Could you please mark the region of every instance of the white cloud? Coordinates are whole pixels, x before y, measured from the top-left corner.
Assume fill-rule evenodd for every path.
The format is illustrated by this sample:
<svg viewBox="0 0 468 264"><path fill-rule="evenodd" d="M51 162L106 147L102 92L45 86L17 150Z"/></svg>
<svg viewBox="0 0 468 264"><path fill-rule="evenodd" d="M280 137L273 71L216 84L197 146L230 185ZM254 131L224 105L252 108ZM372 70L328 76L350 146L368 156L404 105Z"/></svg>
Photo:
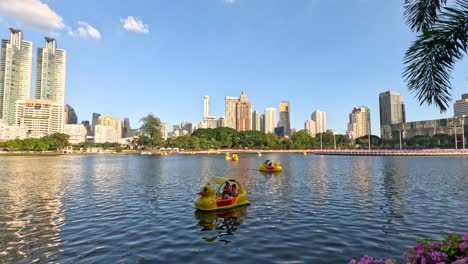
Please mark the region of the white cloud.
<svg viewBox="0 0 468 264"><path fill-rule="evenodd" d="M3 16L8 17L21 23L27 26L39 29L46 30L52 30L63 29L65 26L62 17L52 10L48 5L44 3L40 0L0 0L0 15Z"/></svg>
<svg viewBox="0 0 468 264"><path fill-rule="evenodd" d="M78 25L79 25L75 30L69 29L69 35L72 36L80 38L87 39L99 40L101 39L101 35L99 31L86 22L80 21L79 20Z"/></svg>
<svg viewBox="0 0 468 264"><path fill-rule="evenodd" d="M140 33L149 33L149 28L148 24L144 24L142 20L139 19L132 16L128 16L127 18L123 19L120 20L124 29L135 32Z"/></svg>

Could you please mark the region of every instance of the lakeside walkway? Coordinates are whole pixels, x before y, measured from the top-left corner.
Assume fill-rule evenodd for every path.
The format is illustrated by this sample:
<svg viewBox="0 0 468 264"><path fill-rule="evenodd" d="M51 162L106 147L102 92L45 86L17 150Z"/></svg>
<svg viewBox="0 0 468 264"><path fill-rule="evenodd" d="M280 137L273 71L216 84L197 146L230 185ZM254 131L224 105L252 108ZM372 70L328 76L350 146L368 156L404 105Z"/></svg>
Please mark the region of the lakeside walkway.
<svg viewBox="0 0 468 264"><path fill-rule="evenodd" d="M331 155L354 156L468 156L468 150L458 149L425 149L403 150L388 150L372 149L370 150L317 150L311 151L315 154L320 155Z"/></svg>

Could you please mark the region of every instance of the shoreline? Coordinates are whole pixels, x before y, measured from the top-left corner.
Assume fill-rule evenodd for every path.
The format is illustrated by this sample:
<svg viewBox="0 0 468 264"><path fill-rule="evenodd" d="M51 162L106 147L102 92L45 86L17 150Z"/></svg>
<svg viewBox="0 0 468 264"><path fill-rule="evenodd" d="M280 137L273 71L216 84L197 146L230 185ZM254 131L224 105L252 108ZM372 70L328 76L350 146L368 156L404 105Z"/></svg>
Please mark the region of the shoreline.
<svg viewBox="0 0 468 264"><path fill-rule="evenodd" d="M15 152L0 151L0 156L66 156L70 155L74 156L83 155L126 155L130 154L153 155L195 155L199 154L208 155L219 155L228 153L235 154L252 154L275 153L300 153L304 155L310 154L319 155L348 156L468 156L468 149L424 149L388 150L377 149L365 150L336 150L332 149L320 150L311 149L273 150L256 150L234 149L223 149L219 150L210 150L188 151L175 152L143 151L131 150L119 152L112 151L94 152L76 152L64 154L57 152L48 151L44 152L38 151L27 151L23 152L19 151Z"/></svg>

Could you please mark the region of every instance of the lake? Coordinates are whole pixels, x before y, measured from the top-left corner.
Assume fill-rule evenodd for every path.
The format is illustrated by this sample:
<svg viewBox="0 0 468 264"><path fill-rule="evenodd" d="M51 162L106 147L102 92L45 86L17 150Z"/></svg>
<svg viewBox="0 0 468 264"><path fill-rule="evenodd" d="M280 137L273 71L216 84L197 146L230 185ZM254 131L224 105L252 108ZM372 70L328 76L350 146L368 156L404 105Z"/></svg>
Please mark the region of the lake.
<svg viewBox="0 0 468 264"><path fill-rule="evenodd" d="M468 157L372 157L326 156L294 154L265 154L261 157L251 154L239 154L240 161L225 161L224 155L179 155L159 156L139 155L27 156L0 156L0 263L203 263L343 263L366 254L381 258L394 258L401 264L404 251L415 244L415 239L424 237L442 239L449 232L468 232ZM216 176L234 177L239 180L247 190L251 206L218 213L203 213L194 211L193 202L201 185ZM280 160L284 171L279 175L257 172L258 164L267 159Z"/></svg>

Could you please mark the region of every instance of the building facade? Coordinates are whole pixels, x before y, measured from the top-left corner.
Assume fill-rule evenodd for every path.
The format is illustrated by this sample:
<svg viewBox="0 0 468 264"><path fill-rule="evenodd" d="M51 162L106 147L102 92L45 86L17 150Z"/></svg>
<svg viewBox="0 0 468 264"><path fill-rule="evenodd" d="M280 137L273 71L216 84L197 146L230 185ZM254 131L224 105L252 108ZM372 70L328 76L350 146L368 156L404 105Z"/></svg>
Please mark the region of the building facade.
<svg viewBox="0 0 468 264"><path fill-rule="evenodd" d="M290 117L290 103L285 101L283 102L281 102L279 106L279 126L285 127L284 128L284 135L289 137L291 136Z"/></svg>
<svg viewBox="0 0 468 264"><path fill-rule="evenodd" d="M348 132L352 137L354 139L367 135L369 135L371 130L370 123L370 112L369 108L365 107L355 107L349 115Z"/></svg>
<svg viewBox="0 0 468 264"><path fill-rule="evenodd" d="M26 138L27 134L26 128L25 128L21 126L11 125L6 124L3 120L0 120L0 141L5 141L9 140L22 139Z"/></svg>
<svg viewBox="0 0 468 264"><path fill-rule="evenodd" d="M112 143L119 142L122 137L122 123L120 119L115 119L109 115L104 115L99 117L99 124L95 126L95 134L94 139L95 143L103 143L107 142Z"/></svg>
<svg viewBox="0 0 468 264"><path fill-rule="evenodd" d="M321 110L317 110L311 113L311 120L313 120L315 122L316 126L316 133L322 133L326 132L326 112L320 111Z"/></svg>
<svg viewBox="0 0 468 264"><path fill-rule="evenodd" d="M63 133L69 135L69 143L73 145L75 145L81 143L86 142L87 131L85 126L82 124L65 124Z"/></svg>
<svg viewBox="0 0 468 264"><path fill-rule="evenodd" d="M316 126L315 121L311 120L306 120L304 125L304 129L307 133L313 137L315 137L316 133Z"/></svg>
<svg viewBox="0 0 468 264"><path fill-rule="evenodd" d="M466 94L462 94L462 98L454 103L454 116L459 116L468 115L468 93Z"/></svg>
<svg viewBox="0 0 468 264"><path fill-rule="evenodd" d="M27 137L39 138L50 134L63 132L63 106L50 100L38 99L28 99L26 100L17 100L16 103L15 124L26 128L27 132Z"/></svg>
<svg viewBox="0 0 468 264"><path fill-rule="evenodd" d="M11 125L15 124L15 112L16 106L15 104L17 100L25 100L31 98L32 59L32 54L33 46L32 42L24 41L21 30L10 28L10 39L3 39L2 41L0 55L0 119L3 119L6 124Z"/></svg>
<svg viewBox="0 0 468 264"><path fill-rule="evenodd" d="M405 114L405 107L401 95L393 91L388 91L379 94L379 104L381 136L382 140L387 140L392 138L391 128L389 125L402 123L406 121Z"/></svg>
<svg viewBox="0 0 468 264"><path fill-rule="evenodd" d="M209 96L205 95L207 96L204 96L204 100L203 117L204 119L208 117L209 115Z"/></svg>
<svg viewBox="0 0 468 264"><path fill-rule="evenodd" d="M252 116L252 130L257 131L261 131L261 115L259 111L253 111Z"/></svg>
<svg viewBox="0 0 468 264"><path fill-rule="evenodd" d="M99 119L101 116L101 114L99 113L93 113L92 115L92 119L91 128L92 136L96 135L95 134L95 126L99 124Z"/></svg>
<svg viewBox="0 0 468 264"><path fill-rule="evenodd" d="M274 133L277 125L276 109L274 108L266 108L264 112L264 127L265 133Z"/></svg>
<svg viewBox="0 0 468 264"><path fill-rule="evenodd" d="M225 124L225 117L223 116L224 117L220 117L217 122L217 127L223 127L227 126Z"/></svg>
<svg viewBox="0 0 468 264"><path fill-rule="evenodd" d="M252 130L251 125L252 125L252 121L251 116L252 118L251 104L248 100L246 95L244 91L243 91L240 96L240 97L237 102L236 107L236 130L239 131L245 131Z"/></svg>
<svg viewBox="0 0 468 264"><path fill-rule="evenodd" d="M225 126L231 128L236 129L237 125L236 108L236 106L238 99L237 97L225 97Z"/></svg>
<svg viewBox="0 0 468 264"><path fill-rule="evenodd" d="M64 124L76 124L78 123L78 119L75 110L70 105L66 104L64 110L65 111L64 116Z"/></svg>

